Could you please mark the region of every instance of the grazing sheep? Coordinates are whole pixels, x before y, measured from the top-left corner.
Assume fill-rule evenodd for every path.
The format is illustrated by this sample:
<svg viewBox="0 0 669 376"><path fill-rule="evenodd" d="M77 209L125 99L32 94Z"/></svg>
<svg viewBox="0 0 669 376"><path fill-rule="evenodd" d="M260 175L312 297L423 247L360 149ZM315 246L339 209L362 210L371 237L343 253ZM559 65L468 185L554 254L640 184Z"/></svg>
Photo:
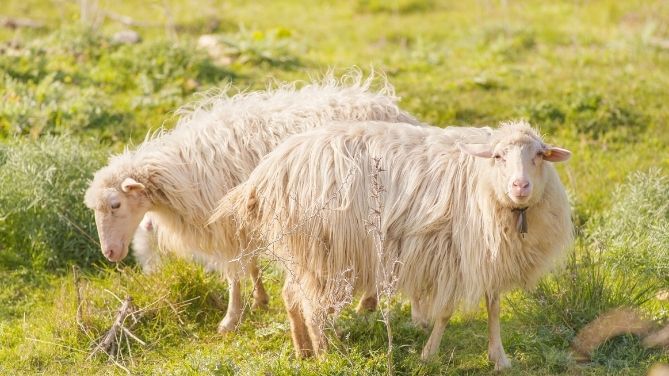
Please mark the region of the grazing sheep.
<svg viewBox="0 0 669 376"><path fill-rule="evenodd" d="M384 81L385 86L378 93L369 90L374 77L363 80L360 73L356 72L337 81L330 74L322 82L314 82L298 89L288 84L262 92L243 93L230 97L224 94L208 99L189 110L181 110L183 115L176 128L150 137L134 151L129 150L110 159L109 164L97 172L85 195L85 204L95 211L95 218L103 254L111 261L119 261L126 257L131 237L147 211L162 248L187 258L193 258L225 274L229 281L230 295L228 310L218 329L220 333L233 330L241 318L241 300L239 279L249 267L254 281L254 305L265 305L267 300L253 257L241 257L234 228L223 223L212 226L205 226L211 212L220 198L247 177L262 157L289 135L320 126L331 120L380 120L420 124L414 118L398 108L392 87Z"/></svg>
<svg viewBox="0 0 669 376"><path fill-rule="evenodd" d="M565 252L573 237L567 195L551 162L566 161L570 156L570 151L546 145L526 122L505 123L499 128L439 128L377 122L357 123L344 122L290 137L264 158L248 179L223 198L211 220L236 220L242 237L252 247L266 247L287 269L283 296L290 317L294 346L299 357L322 353L326 348L323 326L326 313L336 312L351 290L371 291L379 287L376 271L379 265L393 271L397 290L412 300L413 308L435 325L421 355L425 359L437 352L447 322L456 308L473 309L484 295L487 302L489 333L488 353L497 370L510 366L501 342L499 317L501 293L514 287L531 285ZM370 213L379 213L383 243L375 244L369 228ZM372 161L381 160L381 168L374 170ZM374 180L381 185L372 189Z"/></svg>

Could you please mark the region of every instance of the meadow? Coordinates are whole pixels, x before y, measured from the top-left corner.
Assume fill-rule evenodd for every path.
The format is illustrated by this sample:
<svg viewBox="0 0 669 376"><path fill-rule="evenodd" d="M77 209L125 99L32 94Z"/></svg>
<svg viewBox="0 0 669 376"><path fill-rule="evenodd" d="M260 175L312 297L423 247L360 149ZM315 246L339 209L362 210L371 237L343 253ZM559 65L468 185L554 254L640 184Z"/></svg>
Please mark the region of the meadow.
<svg viewBox="0 0 669 376"><path fill-rule="evenodd" d="M669 362L667 350L644 348L636 335L621 335L600 346L589 362L580 362L571 355L569 344L581 328L602 313L619 306L635 307L661 325L668 320L669 303L657 294L669 287L669 5L666 1L533 1L494 0L460 1L419 0L275 1L199 0L130 1L4 0L0 5L0 113L0 375L22 374L307 375L385 374L387 339L380 312L361 316L348 308L335 324L332 351L320 361L294 359L288 323L280 297L281 271L264 263L271 301L267 311L250 311L235 335L217 336L215 329L224 312L227 297L225 281L194 264L172 259L155 274L145 276L131 259L115 265L106 261L99 250L93 215L83 204L83 194L94 171L103 166L109 155L141 143L148 130L174 126L176 108L199 98L199 93L231 84L242 90L261 89L276 81L308 80L333 69L340 74L352 66L384 72L402 99L400 105L421 120L437 126L494 125L505 120L524 118L540 129L549 142L572 150L572 160L557 167L571 202L577 240L562 266L529 291L513 291L502 302L502 339L513 366L508 375L643 375L656 362ZM488 362L485 308L471 314L457 314L447 329L437 359L422 363L419 352L429 333L411 324L409 305L399 298L391 302L394 371L401 375L491 374L493 366ZM91 351L109 328L122 299L129 295L144 312L131 329L136 338L125 336L114 359ZM214 34L223 48L214 54L196 47L202 34ZM135 44L116 43L112 35L128 28L138 31L142 41ZM38 27L10 27L7 20L35 20Z"/></svg>

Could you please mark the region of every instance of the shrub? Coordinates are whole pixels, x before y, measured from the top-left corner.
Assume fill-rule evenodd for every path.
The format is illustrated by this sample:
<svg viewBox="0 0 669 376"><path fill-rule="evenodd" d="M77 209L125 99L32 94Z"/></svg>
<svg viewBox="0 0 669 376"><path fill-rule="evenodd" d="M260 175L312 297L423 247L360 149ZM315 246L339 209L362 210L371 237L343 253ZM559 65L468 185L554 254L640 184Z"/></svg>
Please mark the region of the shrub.
<svg viewBox="0 0 669 376"><path fill-rule="evenodd" d="M284 69L294 69L302 64L296 55L298 51L298 46L292 36L292 31L286 28L282 28L266 31L251 31L241 28L238 33L232 33L220 34L216 36L221 45L220 49L214 53L220 61L226 61L224 64L239 65L262 66L266 68L271 67L276 67Z"/></svg>
<svg viewBox="0 0 669 376"><path fill-rule="evenodd" d="M4 87L6 100L0 107L0 136L13 136L30 135L34 137L46 134L84 133L95 129L102 130L123 123L124 115L113 109L110 100L100 91L90 87L86 88L78 88L65 84L56 78L56 73L49 74L37 83L20 81L7 75L2 76L0 71L0 87Z"/></svg>
<svg viewBox="0 0 669 376"><path fill-rule="evenodd" d="M558 125L564 123L565 119L565 114L558 104L545 101L540 101L523 107L521 111L523 116L529 119L532 124L537 124L541 125L543 131L548 131L553 132L558 129Z"/></svg>
<svg viewBox="0 0 669 376"><path fill-rule="evenodd" d="M638 276L666 284L669 283L669 178L660 169L654 169L647 172L637 172L630 175L624 184L617 187L614 194L612 208L595 218L589 223L588 236L593 247L599 251L609 266L625 273L633 273Z"/></svg>
<svg viewBox="0 0 669 376"><path fill-rule="evenodd" d="M521 114L529 119L532 123L541 124L546 131L555 132L566 126L575 135L585 136L589 139L596 140L618 144L622 142L634 142L638 140L640 135L646 130L648 121L643 115L634 110L634 106L626 104L624 100L595 93L575 93L565 103L541 101L527 105L521 108Z"/></svg>
<svg viewBox="0 0 669 376"><path fill-rule="evenodd" d="M531 51L535 49L537 44L535 31L527 28L511 28L507 26L497 26L484 29L482 33L482 46L484 50L489 52L505 61L515 61L521 58Z"/></svg>
<svg viewBox="0 0 669 376"><path fill-rule="evenodd" d="M74 28L63 28L42 38L34 39L24 45L6 47L7 51L0 54L0 139L25 135L37 136L63 134L93 135L114 142L126 139L138 130L141 138L147 129L158 126L165 120L166 114L183 104L186 98L202 85L217 85L220 81L235 77L232 72L216 65L204 52L196 50L193 43L173 43L162 40L155 40L133 45L113 45L102 33Z"/></svg>
<svg viewBox="0 0 669 376"><path fill-rule="evenodd" d="M578 330L593 320L600 314L614 308L625 306L642 306L651 298L654 291L651 286L637 279L634 275L609 268L605 260L598 254L589 250L587 245L581 241L570 255L564 268L539 282L538 286L528 294L527 299L517 304L513 304L514 310L522 317L539 324L551 326L556 340L560 346L566 347Z"/></svg>
<svg viewBox="0 0 669 376"><path fill-rule="evenodd" d="M3 247L0 251L0 265L11 269L21 266L40 268L59 269L73 263L88 267L94 262L101 259L92 212L83 205L83 193L94 170L100 166L105 156L99 147L74 140L67 137L47 137L37 142L15 140L15 145L2 145L0 155L4 162L0 171L0 243Z"/></svg>
<svg viewBox="0 0 669 376"><path fill-rule="evenodd" d="M356 10L360 13L387 13L406 14L427 12L434 9L436 5L433 0L402 0L392 1L370 0L357 0L356 5Z"/></svg>
<svg viewBox="0 0 669 376"><path fill-rule="evenodd" d="M635 141L640 133L646 130L647 120L640 114L622 100L605 96L595 93L581 93L574 96L571 100L568 111L568 121L573 124L577 132L593 139L602 139L608 141Z"/></svg>

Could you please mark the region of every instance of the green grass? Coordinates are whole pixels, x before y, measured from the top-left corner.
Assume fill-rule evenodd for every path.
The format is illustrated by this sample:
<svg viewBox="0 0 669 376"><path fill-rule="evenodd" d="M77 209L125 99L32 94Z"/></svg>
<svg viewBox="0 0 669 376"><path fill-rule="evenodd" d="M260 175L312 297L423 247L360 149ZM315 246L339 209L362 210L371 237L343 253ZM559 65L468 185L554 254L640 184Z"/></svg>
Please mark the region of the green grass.
<svg viewBox="0 0 669 376"><path fill-rule="evenodd" d="M198 97L196 93L230 83L242 89L261 88L273 80L305 80L332 67L342 69L354 66L384 70L402 98L402 106L426 122L437 125L482 125L522 117L539 126L549 142L572 149L573 159L559 170L570 195L578 237L564 268L541 281L535 291L510 293L503 306L503 340L515 367L509 374L643 374L656 361L669 361L665 351L643 349L636 337L620 337L603 345L589 364L577 364L568 353L569 342L578 330L604 310L621 305L634 305L659 320L666 320L667 305L654 299L655 292L667 287L669 133L666 89L669 85L669 51L654 42L669 39L669 5L662 1L486 1L472 2L399 0L391 1L352 0L347 2L297 1L99 1L100 6L149 25L137 29L144 39L137 45L113 45L110 35L125 27L109 19L93 28L80 24L78 3L41 0L6 0L0 6L0 15L33 18L45 22L43 30L0 29L0 330L0 374L123 374L123 369L101 356L86 360L92 344L108 327L118 305L116 298L131 295L140 307L159 301L133 329L146 345L131 340L121 345L122 364L136 374L376 374L385 373L385 330L377 313L361 318L348 309L337 322L333 351L320 362L294 360L280 294L281 275L270 266L268 270L271 305L267 312L248 312L238 334L222 337L214 333L227 295L221 279L185 262L172 261L155 276L143 276L131 262L115 267L104 262L97 248L92 214L82 204L86 182L109 154L141 141L147 130L174 123L173 110ZM439 359L425 364L418 359L427 334L410 324L409 307L399 299L393 303L394 361L398 374L485 374L493 372L486 359L485 312L456 316L443 339ZM202 33L214 33L224 46L224 57L211 57L194 46ZM72 264L80 267L84 331L77 324ZM165 31L169 18L177 35Z"/></svg>

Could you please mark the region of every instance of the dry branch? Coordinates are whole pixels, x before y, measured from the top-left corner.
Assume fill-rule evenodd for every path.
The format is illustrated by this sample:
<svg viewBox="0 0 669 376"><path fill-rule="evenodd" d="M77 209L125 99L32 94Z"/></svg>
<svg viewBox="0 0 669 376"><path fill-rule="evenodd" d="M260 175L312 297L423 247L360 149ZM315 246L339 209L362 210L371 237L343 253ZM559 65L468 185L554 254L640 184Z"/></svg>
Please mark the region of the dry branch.
<svg viewBox="0 0 669 376"><path fill-rule="evenodd" d="M45 25L43 22L31 19L25 18L21 18L4 16L0 16L0 26L12 29L23 28L32 28L37 29L45 27Z"/></svg>
<svg viewBox="0 0 669 376"><path fill-rule="evenodd" d="M129 27L140 27L144 28L159 27L163 25L159 23L154 23L138 21L128 16L111 11L107 10L103 10L103 14L105 17Z"/></svg>
<svg viewBox="0 0 669 376"><path fill-rule="evenodd" d="M76 301L76 312L75 319L77 324L82 331L84 333L88 335L89 331L84 322L82 310L83 306L83 301L81 293L80 282L81 278L80 277L79 267L74 264L72 268L73 272L73 279L75 291Z"/></svg>
<svg viewBox="0 0 669 376"><path fill-rule="evenodd" d="M116 356L120 339L121 333L125 332L126 334L130 331L125 326L125 321L130 316L133 320L133 325L138 321L134 314L134 306L132 303L132 299L129 295L123 301L121 306L116 315L112 326L102 338L102 339L89 355L89 359L97 353L101 351L108 355L111 359ZM136 336L132 335L133 340L137 338ZM144 342L140 341L138 342L142 343Z"/></svg>
<svg viewBox="0 0 669 376"><path fill-rule="evenodd" d="M669 39L656 38L654 37L648 39L647 43L651 46L662 49L669 49Z"/></svg>
<svg viewBox="0 0 669 376"><path fill-rule="evenodd" d="M387 375L394 375L394 368L392 356L393 346L393 334L391 326L391 298L395 291L397 279L396 272L395 274L397 260L390 260L386 263L388 257L385 245L385 236L383 229L382 217L384 208L382 196L385 191L385 188L380 181L379 176L384 170L381 166L381 157L376 157L371 160L372 165L370 194L373 201L374 207L370 208L368 230L372 234L374 241L378 260L376 273L377 283L377 300L381 301L382 296L385 296L385 303L381 310L382 319L386 328L388 346L386 355L387 365Z"/></svg>

